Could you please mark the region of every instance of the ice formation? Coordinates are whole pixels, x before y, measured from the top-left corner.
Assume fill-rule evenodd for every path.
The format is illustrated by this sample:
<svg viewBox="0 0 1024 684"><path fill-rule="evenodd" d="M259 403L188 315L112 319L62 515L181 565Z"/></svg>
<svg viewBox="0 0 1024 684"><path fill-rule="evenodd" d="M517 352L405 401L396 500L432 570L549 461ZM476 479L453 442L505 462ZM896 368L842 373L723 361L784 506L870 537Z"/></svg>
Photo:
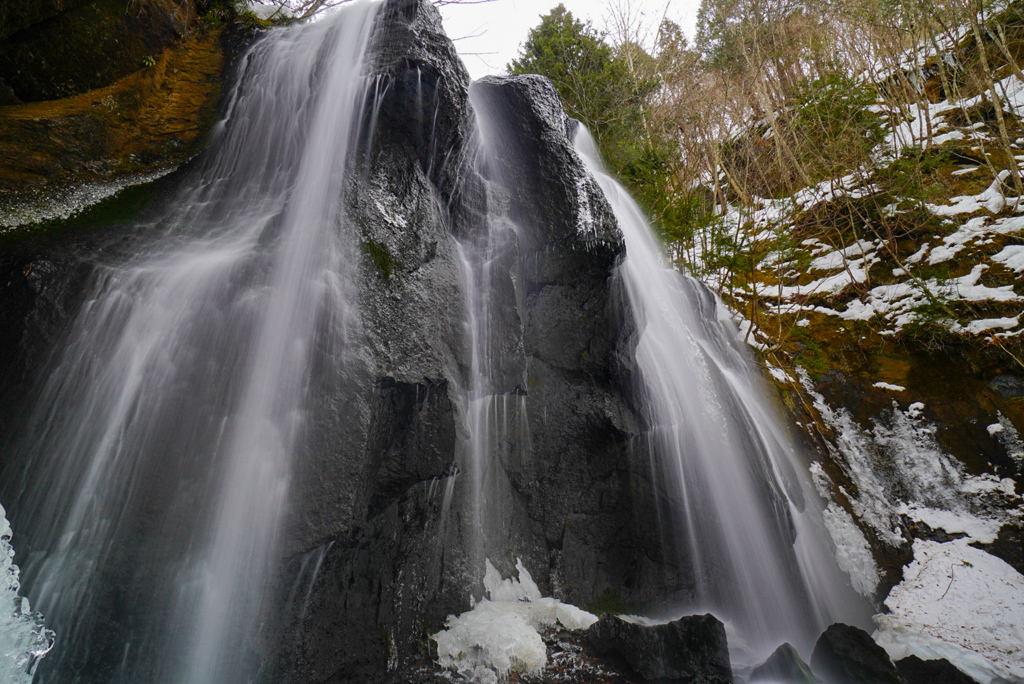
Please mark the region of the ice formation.
<svg viewBox="0 0 1024 684"><path fill-rule="evenodd" d="M17 594L20 588L19 569L13 562L15 553L10 543L12 531L4 509L0 504L0 579L0 645L0 682L7 684L31 684L38 661L52 648L55 634L44 626L41 615L31 611L28 599Z"/></svg>
<svg viewBox="0 0 1024 684"><path fill-rule="evenodd" d="M597 617L574 606L560 602L553 598L545 598L521 561L517 559L518 578L503 578L487 559L484 585L487 596L476 604L473 609L458 616L448 616L445 630L431 636L437 645L439 664L457 672L470 681L488 684L495 683L512 672L538 673L547 665L547 651L540 632L560 627L569 630L585 629L597 621Z"/></svg>
<svg viewBox="0 0 1024 684"><path fill-rule="evenodd" d="M913 542L914 561L904 569L903 581L891 590L884 603L891 612L874 616L878 629L873 636L895 660L914 654L923 659L946 659L982 684L1024 680L1024 650L1020 646L1019 628L1024 622L1024 577L1004 561L970 544L994 542L1003 525L1020 520L1024 510L1013 480L989 474L973 475L941 448L934 436L936 427L923 417L924 404L915 401L904 411L895 406L885 417L876 421L870 431L856 424L846 409L833 409L806 384L821 416L836 432L840 466L856 487L857 496L844 492L861 524L872 528L880 540L895 547L905 542L899 516L961 538L942 543L918 539ZM824 519L839 551L839 560L858 590L869 594L877 585L877 572L861 531L844 509L831 501ZM810 468L821 493L826 497L833 484L817 462ZM1014 427L999 414L1000 422L987 427L995 435ZM880 463L890 464L886 473L878 468Z"/></svg>

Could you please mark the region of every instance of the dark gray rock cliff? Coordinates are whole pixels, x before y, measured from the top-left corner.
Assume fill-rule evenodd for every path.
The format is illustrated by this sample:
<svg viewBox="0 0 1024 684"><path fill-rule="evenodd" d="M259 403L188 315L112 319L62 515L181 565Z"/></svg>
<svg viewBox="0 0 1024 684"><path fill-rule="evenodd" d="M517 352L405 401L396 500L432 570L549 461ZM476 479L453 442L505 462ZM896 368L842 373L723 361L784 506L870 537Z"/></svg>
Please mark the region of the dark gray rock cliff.
<svg viewBox="0 0 1024 684"><path fill-rule="evenodd" d="M338 429L357 432L333 441L335 456L316 449L308 482L313 508L295 517L300 537L316 544L295 559L294 641L280 657L287 681L363 682L373 673L401 679L409 666L430 658L427 638L449 614L468 610L471 591L479 595L482 561L469 555L471 524L462 502L468 497L466 395L472 353L466 331L467 295L457 243L471 244L486 232L488 215L500 210L517 225L510 244L496 257L491 270L491 391L525 407L526 428L509 431L492 506L499 524L486 531L486 554L506 575L520 556L545 591L585 606L610 597L636 606L652 601L671 579L648 521L654 510L645 481L647 460L632 444L640 428L626 390L631 339L612 278L624 250L611 210L571 146L569 122L551 85L539 77L489 78L471 86L430 4L403 0L387 5L376 35L379 105L360 163L367 169L349 187L350 210L362 232L363 264L361 287L373 393ZM326 407L322 425L341 414ZM495 146L482 162L480 148L484 143Z"/></svg>
<svg viewBox="0 0 1024 684"><path fill-rule="evenodd" d="M473 360L468 331L464 246L481 243L496 212L516 225L490 266L489 391L515 409L493 464L494 493L482 554L507 576L521 557L544 592L587 608L610 603L638 609L678 590L679 580L653 523L657 507L641 439L644 428L630 397L633 331L613 274L625 250L610 208L572 148L569 121L552 86L541 77L489 78L472 85L443 31L439 14L427 0L389 0L379 15L374 40L376 86L365 113L364 133L345 192L348 223L357 229L359 324L343 331L326 322L318 337L310 393L310 433L297 460L277 620L263 632L268 671L277 682L405 681L410 669L430 659L428 635L440 629L446 616L469 608L471 594L480 595L484 557L470 553L472 525L469 515L467 391ZM9 433L17 411L77 307L94 258L80 257L57 237L5 259L0 364L6 409L0 427ZM101 242L119 244L119 226L105 229ZM339 345L339 334L359 344Z"/></svg>

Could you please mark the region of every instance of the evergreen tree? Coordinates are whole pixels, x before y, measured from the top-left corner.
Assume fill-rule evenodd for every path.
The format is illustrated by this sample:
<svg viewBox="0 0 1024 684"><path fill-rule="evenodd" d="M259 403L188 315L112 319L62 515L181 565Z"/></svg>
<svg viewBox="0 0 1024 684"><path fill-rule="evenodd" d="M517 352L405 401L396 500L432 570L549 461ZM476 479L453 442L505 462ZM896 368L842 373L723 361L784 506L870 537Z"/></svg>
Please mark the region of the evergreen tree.
<svg viewBox="0 0 1024 684"><path fill-rule="evenodd" d="M508 65L509 72L515 74L535 73L548 77L558 92L569 115L581 121L591 130L611 171L618 176L653 217L656 225L664 231L674 232L669 226L674 193L670 190L675 178L671 168L678 155L678 144L663 133L651 120L650 108L661 86L658 61L639 45L627 41L613 48L590 23L578 20L560 3L530 31L517 59ZM685 47L685 39L679 29L670 24L663 30L665 53L675 55Z"/></svg>

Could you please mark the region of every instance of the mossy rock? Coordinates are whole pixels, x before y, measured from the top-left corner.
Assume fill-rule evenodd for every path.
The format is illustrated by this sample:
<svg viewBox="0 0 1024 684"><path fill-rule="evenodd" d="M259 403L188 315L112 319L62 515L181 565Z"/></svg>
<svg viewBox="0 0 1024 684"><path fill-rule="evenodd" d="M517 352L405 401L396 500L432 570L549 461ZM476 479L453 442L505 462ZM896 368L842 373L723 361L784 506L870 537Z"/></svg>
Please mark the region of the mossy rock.
<svg viewBox="0 0 1024 684"><path fill-rule="evenodd" d="M151 67L140 69L110 86L68 98L0 108L0 209L46 201L53 192L83 183L118 181L174 166L195 155L216 117L225 63L224 28L197 32L185 44L170 48L157 56Z"/></svg>

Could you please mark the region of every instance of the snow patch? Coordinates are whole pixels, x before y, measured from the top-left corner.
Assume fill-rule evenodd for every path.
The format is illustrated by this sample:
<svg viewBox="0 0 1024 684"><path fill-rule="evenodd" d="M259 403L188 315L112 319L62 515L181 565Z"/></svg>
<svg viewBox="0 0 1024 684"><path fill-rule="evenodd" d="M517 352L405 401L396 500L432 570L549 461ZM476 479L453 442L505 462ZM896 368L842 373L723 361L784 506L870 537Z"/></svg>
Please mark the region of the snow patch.
<svg viewBox="0 0 1024 684"><path fill-rule="evenodd" d="M876 388L884 389L892 391L901 392L906 390L906 388L902 386L879 381L871 385Z"/></svg>
<svg viewBox="0 0 1024 684"><path fill-rule="evenodd" d="M1007 317L988 319L981 319L972 321L967 325L966 329L969 333L978 334L989 330L996 329L1008 330L1016 327L1019 323L1019 316L1011 318Z"/></svg>
<svg viewBox="0 0 1024 684"><path fill-rule="evenodd" d="M1024 271L1024 246L1018 245L1010 245L992 257L992 260L1002 264L1015 272L1019 272Z"/></svg>
<svg viewBox="0 0 1024 684"><path fill-rule="evenodd" d="M1009 176L1009 170L1002 170L991 185L980 194L971 196L959 196L951 198L953 205L936 205L928 204L927 208L934 214L940 216L951 216L974 213L982 209L986 209L993 214L997 214L1007 206L1007 199L1002 191L1003 183Z"/></svg>
<svg viewBox="0 0 1024 684"><path fill-rule="evenodd" d="M983 684L991 684L998 680L1024 681L1024 649L1021 644L1020 629L1024 622L1024 578L1004 561L984 551L970 547L967 538L944 543L916 540L913 545L914 561L905 568L903 581L892 590L884 603L892 613L874 616L878 629L872 637L896 660L912 655L925 659L946 658L958 668Z"/></svg>

